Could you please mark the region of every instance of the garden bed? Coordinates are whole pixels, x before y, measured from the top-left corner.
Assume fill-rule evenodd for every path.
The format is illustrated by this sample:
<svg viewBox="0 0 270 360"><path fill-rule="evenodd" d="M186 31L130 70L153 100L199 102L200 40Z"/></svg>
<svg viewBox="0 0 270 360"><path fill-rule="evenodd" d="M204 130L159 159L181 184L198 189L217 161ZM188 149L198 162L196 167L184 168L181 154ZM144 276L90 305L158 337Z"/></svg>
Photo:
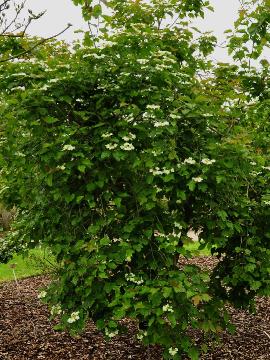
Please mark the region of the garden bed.
<svg viewBox="0 0 270 360"><path fill-rule="evenodd" d="M46 306L42 305L37 298L38 289L50 280L45 277L33 277L18 281L18 287L15 282L8 282L0 284L0 360L28 360L32 359L61 360L69 359L74 360L99 360L103 359L110 360L126 360L130 359L143 360L162 360L160 348L156 347L144 348L136 339L136 327L133 322L128 322L129 333L116 337L110 342L106 343L102 335L90 321L85 332L81 337L73 338L66 333L57 332L53 330L53 323L48 320L48 312ZM211 359L222 360L232 359L239 360L270 360L270 298L258 298L257 303L257 315L251 315L244 311L231 310L234 323L237 327L236 335L222 334L223 344L219 346L212 344L212 349L200 359L207 360ZM209 257L201 257L194 260L200 265L205 264L210 267L215 260Z"/></svg>

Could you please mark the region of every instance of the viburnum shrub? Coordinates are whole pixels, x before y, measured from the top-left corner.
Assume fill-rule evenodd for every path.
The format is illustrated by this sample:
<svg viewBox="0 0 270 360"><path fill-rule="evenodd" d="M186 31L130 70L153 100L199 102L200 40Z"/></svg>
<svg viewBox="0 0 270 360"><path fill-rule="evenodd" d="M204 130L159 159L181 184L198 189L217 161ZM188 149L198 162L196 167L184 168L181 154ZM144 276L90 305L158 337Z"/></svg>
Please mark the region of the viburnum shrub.
<svg viewBox="0 0 270 360"><path fill-rule="evenodd" d="M264 79L266 98L248 91L242 68L226 64L214 66L205 58L215 47L214 37L201 35L196 41L185 17L202 14L202 1L119 2L113 1L112 16L103 16L104 28L96 38L86 37L85 46L76 45L72 53L62 44L55 44L33 54L31 59L8 63L0 67L2 146L2 175L6 185L2 192L7 204L16 205L19 211L13 230L2 247L2 257L7 258L12 249L30 248L40 243L50 247L59 265L57 277L39 296L50 304L52 315L61 315L60 326L76 333L83 328L87 319L92 318L108 339L127 329L120 320L127 318L138 320L138 338L145 344L160 344L164 349L164 359L180 359L185 352L191 359L198 359L199 353L188 334L190 328L200 329L207 333L215 334L228 325L228 316L224 308L226 301L238 306L250 306L256 294L269 294L269 220L270 211L268 139L263 138L263 121L269 113L269 81L253 69L256 76ZM221 259L212 273L193 265L184 265L183 258L193 256L185 245L191 228L200 232L200 246L208 248ZM180 16L172 27L167 17L180 11Z"/></svg>

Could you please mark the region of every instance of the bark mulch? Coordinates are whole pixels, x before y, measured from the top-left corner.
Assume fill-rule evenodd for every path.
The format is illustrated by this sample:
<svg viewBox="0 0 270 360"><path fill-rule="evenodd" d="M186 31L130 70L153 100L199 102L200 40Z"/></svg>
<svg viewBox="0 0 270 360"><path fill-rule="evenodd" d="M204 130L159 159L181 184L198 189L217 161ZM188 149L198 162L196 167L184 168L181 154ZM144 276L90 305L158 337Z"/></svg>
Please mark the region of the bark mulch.
<svg viewBox="0 0 270 360"><path fill-rule="evenodd" d="M97 330L92 322L89 323L84 334L79 337L75 338L66 333L54 331L52 322L48 321L48 312L46 306L42 305L37 298L38 289L48 283L49 279L44 276L20 280L17 287L15 282L0 283L0 360L36 360L40 359L53 360L64 360L68 359L75 360L126 360L130 359L139 360L162 360L161 352L158 346L146 348L138 343L136 339L136 327L133 322L128 322L129 331L127 335L118 336L106 343L101 333ZM233 321L237 328L236 335L222 334L222 345L215 345L200 359L207 360L213 359L218 360L270 360L270 298L258 298L257 303L257 312L255 316L243 311L231 309ZM198 265L210 268L216 260L209 257L203 257L196 260Z"/></svg>

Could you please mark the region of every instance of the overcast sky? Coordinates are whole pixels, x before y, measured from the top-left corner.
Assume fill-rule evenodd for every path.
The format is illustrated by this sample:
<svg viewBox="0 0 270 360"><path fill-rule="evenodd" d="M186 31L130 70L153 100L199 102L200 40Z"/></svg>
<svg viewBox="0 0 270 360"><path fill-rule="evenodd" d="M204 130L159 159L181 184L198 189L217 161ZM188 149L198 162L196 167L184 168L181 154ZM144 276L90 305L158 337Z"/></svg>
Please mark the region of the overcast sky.
<svg viewBox="0 0 270 360"><path fill-rule="evenodd" d="M60 32L69 23L73 24L73 27L64 33L61 38L70 42L74 39L78 38L79 34L74 34L74 30L79 28L86 29L87 27L82 18L80 8L73 5L72 0L28 0L27 4L35 13L46 9L47 11L43 18L33 24L30 30L30 34L46 37ZM213 30L215 35L218 37L220 43L224 40L223 31L232 27L234 22L237 17L237 13L239 8L239 0L211 0L212 5L215 7L215 13L208 12L205 19L197 22L203 30ZM225 49L217 48L213 58L219 61L227 61L228 59Z"/></svg>

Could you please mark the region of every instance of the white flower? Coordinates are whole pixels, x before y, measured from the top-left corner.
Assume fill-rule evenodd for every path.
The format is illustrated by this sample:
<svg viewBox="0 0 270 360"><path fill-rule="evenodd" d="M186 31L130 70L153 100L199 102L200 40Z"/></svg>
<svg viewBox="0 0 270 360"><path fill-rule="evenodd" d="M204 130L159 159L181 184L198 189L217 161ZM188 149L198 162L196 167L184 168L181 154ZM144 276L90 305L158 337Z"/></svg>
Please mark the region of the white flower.
<svg viewBox="0 0 270 360"><path fill-rule="evenodd" d="M50 312L52 316L53 315L60 315L62 312L61 306L59 304L57 305L53 305Z"/></svg>
<svg viewBox="0 0 270 360"><path fill-rule="evenodd" d="M206 165L210 165L216 162L216 160L211 160L207 158L205 158L201 160L202 163Z"/></svg>
<svg viewBox="0 0 270 360"><path fill-rule="evenodd" d="M65 165L59 165L58 164L57 169L61 170L65 170L66 169Z"/></svg>
<svg viewBox="0 0 270 360"><path fill-rule="evenodd" d="M149 62L148 59L137 59L137 62L142 65L147 64Z"/></svg>
<svg viewBox="0 0 270 360"><path fill-rule="evenodd" d="M148 109L157 110L155 109L160 109L160 107L161 106L157 105L151 104L153 105L147 105L146 108Z"/></svg>
<svg viewBox="0 0 270 360"><path fill-rule="evenodd" d="M133 144L126 142L124 144L120 146L121 149L126 151L130 151L135 149L133 145Z"/></svg>
<svg viewBox="0 0 270 360"><path fill-rule="evenodd" d="M203 181L203 178L201 177L193 177L192 180L197 183L199 183Z"/></svg>
<svg viewBox="0 0 270 360"><path fill-rule="evenodd" d="M270 201L269 200L265 200L264 203L266 205L270 205Z"/></svg>
<svg viewBox="0 0 270 360"><path fill-rule="evenodd" d="M11 91L20 90L21 91L25 91L25 87L23 86L19 86L12 88Z"/></svg>
<svg viewBox="0 0 270 360"><path fill-rule="evenodd" d="M167 304L162 307L162 310L165 312L174 312L174 311L170 304L167 303Z"/></svg>
<svg viewBox="0 0 270 360"><path fill-rule="evenodd" d="M171 124L167 121L162 121L164 122L154 122L154 127L164 127L169 125Z"/></svg>
<svg viewBox="0 0 270 360"><path fill-rule="evenodd" d="M101 135L103 139L104 138L107 138L112 136L114 134L112 133L105 133Z"/></svg>
<svg viewBox="0 0 270 360"><path fill-rule="evenodd" d="M118 144L114 143L115 144L110 143L108 144L106 144L105 147L110 150L113 150L117 148Z"/></svg>
<svg viewBox="0 0 270 360"><path fill-rule="evenodd" d="M63 151L67 151L65 150L70 151L71 151L75 149L75 147L71 145L64 145L63 147Z"/></svg>
<svg viewBox="0 0 270 360"><path fill-rule="evenodd" d="M110 332L106 327L105 332L105 334L110 338L112 338L116 336L116 334L117 336L119 332L120 331L116 330L112 332Z"/></svg>
<svg viewBox="0 0 270 360"><path fill-rule="evenodd" d="M69 323L73 323L80 319L79 315L79 311L75 312L72 312L70 316L67 321Z"/></svg>
<svg viewBox="0 0 270 360"><path fill-rule="evenodd" d="M192 158L190 157L184 160L184 164L188 164L192 165L196 163L196 161Z"/></svg>
<svg viewBox="0 0 270 360"><path fill-rule="evenodd" d="M268 170L270 170L270 166L263 166L263 169Z"/></svg>
<svg viewBox="0 0 270 360"><path fill-rule="evenodd" d="M47 293L46 291L42 291L38 294L38 298L41 299L46 297Z"/></svg>
<svg viewBox="0 0 270 360"><path fill-rule="evenodd" d="M169 350L169 354L173 356L177 354L178 350L178 348L174 348L170 347Z"/></svg>
<svg viewBox="0 0 270 360"><path fill-rule="evenodd" d="M256 162L252 161L254 162L250 162L250 163L252 166L256 166L257 165Z"/></svg>
<svg viewBox="0 0 270 360"><path fill-rule="evenodd" d="M129 135L123 137L122 139L127 142L131 140L134 140L136 137L137 136L131 133L127 134Z"/></svg>

